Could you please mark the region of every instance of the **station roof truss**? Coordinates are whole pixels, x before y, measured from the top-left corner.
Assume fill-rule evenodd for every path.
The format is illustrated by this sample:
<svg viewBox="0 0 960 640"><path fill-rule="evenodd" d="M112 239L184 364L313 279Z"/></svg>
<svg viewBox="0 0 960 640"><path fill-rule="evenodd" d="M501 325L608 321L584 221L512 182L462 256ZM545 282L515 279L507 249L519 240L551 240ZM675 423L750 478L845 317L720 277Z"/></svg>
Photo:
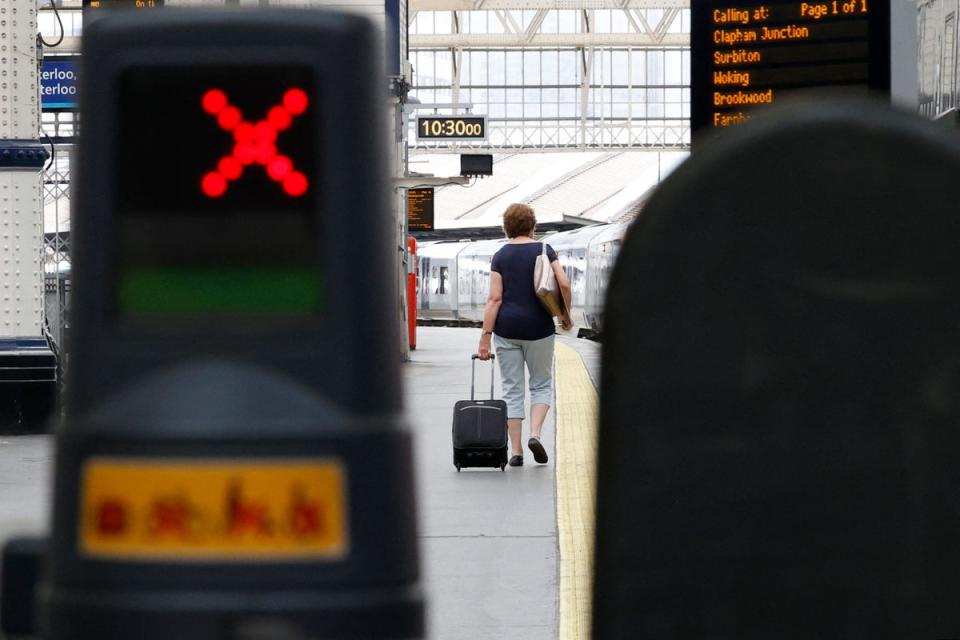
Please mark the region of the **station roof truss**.
<svg viewBox="0 0 960 640"><path fill-rule="evenodd" d="M482 142L419 140L412 125L408 129L408 144L413 150L434 153L489 150L495 152L562 150L687 149L689 144L689 60L690 28L689 3L672 0L411 0L408 14L410 58L413 69L413 93L421 103L442 102L471 105L470 113L487 116L490 135ZM558 76L547 79L538 61L517 80L517 52L524 52L523 67L528 56L544 55L543 69L547 68L546 54L568 56ZM491 71L470 77L468 67L487 51ZM494 57L506 54L508 62L496 64L507 68L506 75L494 66ZM434 56L436 64L423 56ZM558 90L567 97L556 98Z"/></svg>
<svg viewBox="0 0 960 640"><path fill-rule="evenodd" d="M408 20L412 25L422 11L449 13L450 28L443 33L410 33L410 48L521 47L656 47L665 46L688 47L690 42L689 26L679 28L682 12L689 7L689 3L674 0L411 0ZM552 33L541 29L550 11L581 11L582 21L573 33ZM462 28L464 12L491 12L501 27L486 33L465 32ZM598 28L595 11L614 10L625 19L628 29L615 31Z"/></svg>
<svg viewBox="0 0 960 640"><path fill-rule="evenodd" d="M533 9L570 9L575 10L610 9L689 8L689 0L410 0L410 11L418 10L441 11Z"/></svg>

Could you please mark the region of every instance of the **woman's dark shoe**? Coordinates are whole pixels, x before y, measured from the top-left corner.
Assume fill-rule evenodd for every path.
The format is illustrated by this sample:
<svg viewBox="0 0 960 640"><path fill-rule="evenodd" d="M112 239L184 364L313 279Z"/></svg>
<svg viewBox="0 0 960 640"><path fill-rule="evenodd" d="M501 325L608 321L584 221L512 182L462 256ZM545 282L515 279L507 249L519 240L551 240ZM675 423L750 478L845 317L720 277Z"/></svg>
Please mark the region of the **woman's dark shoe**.
<svg viewBox="0 0 960 640"><path fill-rule="evenodd" d="M548 456L538 437L534 436L531 436L528 442L528 446L534 456L535 461L542 464L548 462Z"/></svg>
<svg viewBox="0 0 960 640"><path fill-rule="evenodd" d="M509 459L508 465L512 467L518 467L523 465L523 455L514 455Z"/></svg>

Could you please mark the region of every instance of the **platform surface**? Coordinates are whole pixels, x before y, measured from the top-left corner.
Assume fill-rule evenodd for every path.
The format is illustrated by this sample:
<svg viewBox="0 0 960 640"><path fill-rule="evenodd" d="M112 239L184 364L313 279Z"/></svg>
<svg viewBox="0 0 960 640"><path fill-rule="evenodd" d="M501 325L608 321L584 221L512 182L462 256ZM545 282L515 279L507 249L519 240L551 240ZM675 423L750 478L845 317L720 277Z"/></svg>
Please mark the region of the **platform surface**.
<svg viewBox="0 0 960 640"><path fill-rule="evenodd" d="M42 534L47 528L50 494L52 463L52 440L50 436L33 435L29 436L0 436L0 541L19 535L33 536Z"/></svg>
<svg viewBox="0 0 960 640"><path fill-rule="evenodd" d="M582 482L585 471L580 453L589 452L594 425L590 425L590 400L579 400L579 394L593 394L591 379L598 379L599 344L563 338L557 340L557 390L582 388L556 400L566 408L559 422L567 428L568 451L559 452L561 474L557 474L556 408L550 409L541 439L551 458L547 465L537 465L527 450L523 467L500 470L467 468L458 473L452 463L451 423L454 402L470 397L470 355L477 347L480 330L421 326L418 331L418 345L403 368L406 414L414 440L422 577L427 599L428 638L439 640L448 638L545 640L587 638L585 627L588 616L589 561L592 525L589 483ZM0 542L14 535L43 533L47 526L52 465L52 442L50 436L1 436L0 441ZM487 397L490 385L490 363L477 362L477 397ZM495 371L495 393L501 397L499 372ZM529 425L525 420L523 442L529 436ZM580 367L584 373L570 374L573 367Z"/></svg>

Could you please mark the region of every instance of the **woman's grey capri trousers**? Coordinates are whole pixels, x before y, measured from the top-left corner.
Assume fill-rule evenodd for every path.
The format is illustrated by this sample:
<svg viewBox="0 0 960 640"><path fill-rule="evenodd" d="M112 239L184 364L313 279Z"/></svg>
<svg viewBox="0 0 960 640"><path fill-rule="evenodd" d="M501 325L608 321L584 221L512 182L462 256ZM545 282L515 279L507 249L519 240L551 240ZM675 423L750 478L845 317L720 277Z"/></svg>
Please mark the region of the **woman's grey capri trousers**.
<svg viewBox="0 0 960 640"><path fill-rule="evenodd" d="M524 365L526 364L530 377L529 384L531 404L539 404L552 405L552 375L555 335L537 340L528 340L510 339L495 335L494 342L500 369L503 389L503 399L507 405L509 418L523 419L526 415L524 404Z"/></svg>

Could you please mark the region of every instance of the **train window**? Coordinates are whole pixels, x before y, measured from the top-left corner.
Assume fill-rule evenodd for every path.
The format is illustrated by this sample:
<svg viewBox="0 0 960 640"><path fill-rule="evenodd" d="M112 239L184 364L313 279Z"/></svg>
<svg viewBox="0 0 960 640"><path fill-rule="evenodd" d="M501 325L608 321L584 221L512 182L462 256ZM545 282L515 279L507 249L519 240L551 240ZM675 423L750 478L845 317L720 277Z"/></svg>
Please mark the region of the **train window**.
<svg viewBox="0 0 960 640"><path fill-rule="evenodd" d="M442 295L447 293L446 288L446 284L448 277L448 267L440 267L440 272L438 289L435 293Z"/></svg>
<svg viewBox="0 0 960 640"><path fill-rule="evenodd" d="M956 57L957 53L956 40L957 40L955 14L951 12L945 19L944 36L944 51L942 67L942 100L941 111L946 111L956 105Z"/></svg>

